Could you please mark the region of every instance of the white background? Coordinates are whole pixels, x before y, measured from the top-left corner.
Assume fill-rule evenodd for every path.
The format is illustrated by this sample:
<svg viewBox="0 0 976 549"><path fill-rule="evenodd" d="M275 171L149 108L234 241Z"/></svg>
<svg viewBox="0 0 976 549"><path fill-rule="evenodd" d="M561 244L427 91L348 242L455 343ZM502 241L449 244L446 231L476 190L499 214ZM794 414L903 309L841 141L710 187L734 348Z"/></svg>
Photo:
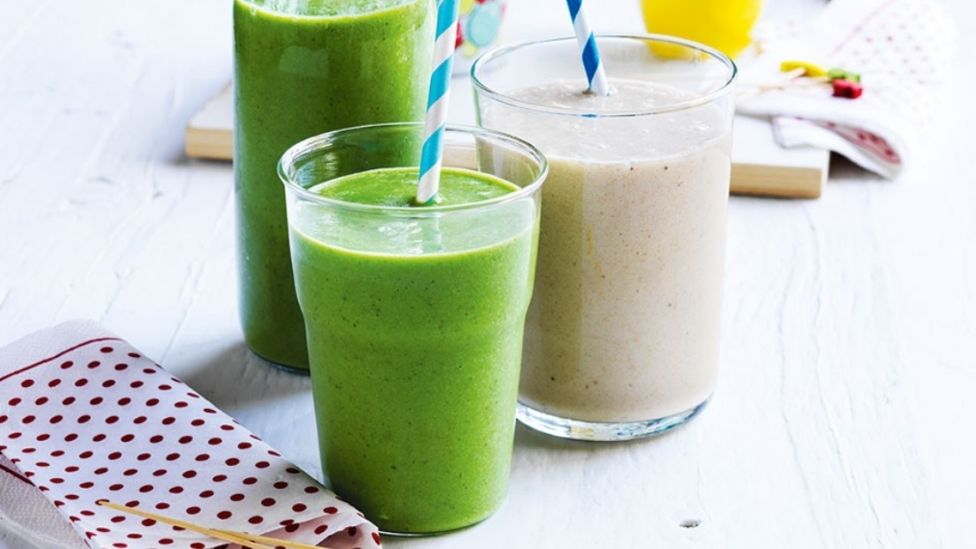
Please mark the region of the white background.
<svg viewBox="0 0 976 549"><path fill-rule="evenodd" d="M925 136L934 151L898 182L884 182L836 160L824 198L812 202L732 197L730 212L722 380L712 405L696 424L662 438L630 444L596 445L556 441L518 429L509 499L486 523L446 538L386 543L392 548L609 547L972 547L969 527L976 512L976 442L976 185L972 57L959 54L957 84L946 90L951 115L944 129ZM193 113L228 82L231 70L230 2L221 0L0 1L0 344L67 318L92 317L124 336L310 471L318 471L307 380L267 368L246 354L237 325L231 167L227 164L189 160L182 154L182 130ZM509 39L568 33L568 17L560 0L511 0ZM641 30L635 0L599 0L589 5L597 31ZM960 28L962 53L976 49L976 9L966 0L946 2ZM777 18L812 13L817 1L769 0L766 15ZM20 549L24 543L0 534L0 547ZM696 529L679 526L691 518L702 522ZM458 104L454 118L470 110Z"/></svg>

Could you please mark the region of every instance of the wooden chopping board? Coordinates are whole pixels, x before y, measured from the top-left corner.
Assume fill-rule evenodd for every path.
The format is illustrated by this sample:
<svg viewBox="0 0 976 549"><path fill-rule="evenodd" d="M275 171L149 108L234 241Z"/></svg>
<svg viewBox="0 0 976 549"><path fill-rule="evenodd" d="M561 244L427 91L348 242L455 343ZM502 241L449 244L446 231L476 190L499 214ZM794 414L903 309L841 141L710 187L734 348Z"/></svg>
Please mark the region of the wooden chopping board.
<svg viewBox="0 0 976 549"><path fill-rule="evenodd" d="M820 196L826 182L829 166L829 151L808 147L782 148L775 142L770 124L765 120L737 115L735 122L733 140L731 193L738 194L793 198L816 198ZM222 160L231 160L233 156L233 102L231 88L227 87L211 100L191 120L186 130L186 152L189 157Z"/></svg>

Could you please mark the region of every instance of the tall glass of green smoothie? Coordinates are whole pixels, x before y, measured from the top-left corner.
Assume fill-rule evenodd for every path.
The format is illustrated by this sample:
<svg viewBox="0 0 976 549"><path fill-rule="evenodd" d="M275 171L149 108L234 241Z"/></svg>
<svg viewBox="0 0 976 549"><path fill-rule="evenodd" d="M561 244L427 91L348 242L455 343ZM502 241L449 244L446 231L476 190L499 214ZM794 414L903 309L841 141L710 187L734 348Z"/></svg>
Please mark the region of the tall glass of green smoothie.
<svg viewBox="0 0 976 549"><path fill-rule="evenodd" d="M540 189L547 170L545 159L530 144L498 132L449 126L444 135L444 159L437 204L430 206L414 206L423 125L403 123L360 127L329 133L301 142L284 154L279 170L286 192L292 256L298 299L306 321L313 392L323 469L331 486L388 533L434 534L475 524L493 513L505 495L511 456L524 324L532 292L540 209Z"/></svg>
<svg viewBox="0 0 976 549"><path fill-rule="evenodd" d="M306 371L308 366L303 321L294 290L288 247L284 195L276 174L276 164L287 148L306 137L341 128L373 123L422 119L433 37L432 0L234 0L235 68L235 166L241 321L246 342L255 353L273 363Z"/></svg>

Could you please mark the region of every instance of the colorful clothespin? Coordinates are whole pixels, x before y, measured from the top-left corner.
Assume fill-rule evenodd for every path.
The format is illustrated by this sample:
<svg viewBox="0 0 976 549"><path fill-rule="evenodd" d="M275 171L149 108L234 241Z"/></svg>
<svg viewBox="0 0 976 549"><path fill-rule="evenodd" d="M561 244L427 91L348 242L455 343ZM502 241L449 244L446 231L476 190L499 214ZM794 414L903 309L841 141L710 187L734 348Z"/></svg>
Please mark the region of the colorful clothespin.
<svg viewBox="0 0 976 549"><path fill-rule="evenodd" d="M822 77L827 76L827 71L815 63L797 60L789 60L781 62L780 67L781 72L792 72L800 69L804 70L801 76L808 77Z"/></svg>
<svg viewBox="0 0 976 549"><path fill-rule="evenodd" d="M845 79L836 79L832 81L833 96L850 99L857 99L863 94L863 86L857 82Z"/></svg>
<svg viewBox="0 0 976 549"><path fill-rule="evenodd" d="M858 83L862 82L860 74L841 68L832 68L827 71L827 76L832 82L836 80L845 80Z"/></svg>

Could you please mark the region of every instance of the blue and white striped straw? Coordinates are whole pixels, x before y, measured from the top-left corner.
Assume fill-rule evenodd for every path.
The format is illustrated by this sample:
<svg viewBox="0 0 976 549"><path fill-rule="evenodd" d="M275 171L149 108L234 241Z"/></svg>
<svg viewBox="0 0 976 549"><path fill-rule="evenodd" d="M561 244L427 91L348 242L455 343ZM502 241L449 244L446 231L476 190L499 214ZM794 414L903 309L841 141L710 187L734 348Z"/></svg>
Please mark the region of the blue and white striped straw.
<svg viewBox="0 0 976 549"><path fill-rule="evenodd" d="M417 195L416 200L418 204L428 204L434 201L439 187L443 145L442 141L448 108L449 89L457 30L458 12L458 0L440 0L437 13L436 36L428 96L424 140L421 156Z"/></svg>
<svg viewBox="0 0 976 549"><path fill-rule="evenodd" d="M601 62L597 44L582 5L583 0L566 0L569 9L589 86L589 90L598 95L604 96L608 94L607 78Z"/></svg>

